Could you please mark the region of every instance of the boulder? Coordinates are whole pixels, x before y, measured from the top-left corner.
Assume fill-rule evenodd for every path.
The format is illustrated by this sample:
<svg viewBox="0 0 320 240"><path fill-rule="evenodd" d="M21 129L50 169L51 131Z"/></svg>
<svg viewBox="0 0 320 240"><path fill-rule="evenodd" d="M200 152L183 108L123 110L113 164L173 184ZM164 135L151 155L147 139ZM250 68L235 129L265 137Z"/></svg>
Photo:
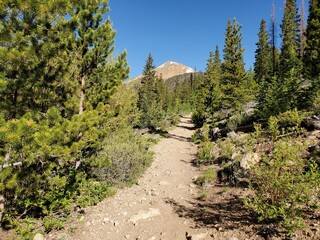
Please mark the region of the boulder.
<svg viewBox="0 0 320 240"><path fill-rule="evenodd" d="M244 154L240 161L240 167L245 170L249 170L255 165L261 161L260 157L258 153L249 152L245 154Z"/></svg>
<svg viewBox="0 0 320 240"><path fill-rule="evenodd" d="M42 234L38 233L34 236L33 240L45 240L45 238Z"/></svg>

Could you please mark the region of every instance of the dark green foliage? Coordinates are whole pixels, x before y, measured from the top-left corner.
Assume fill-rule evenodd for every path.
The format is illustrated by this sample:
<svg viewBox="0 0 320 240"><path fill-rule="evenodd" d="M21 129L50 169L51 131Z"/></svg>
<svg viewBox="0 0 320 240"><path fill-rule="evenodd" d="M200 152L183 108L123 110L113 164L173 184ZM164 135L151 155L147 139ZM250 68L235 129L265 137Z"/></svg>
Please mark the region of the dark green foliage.
<svg viewBox="0 0 320 240"><path fill-rule="evenodd" d="M195 110L192 116L192 120L197 127L201 127L207 118L213 121L214 116L215 112L221 109L222 105L221 98L222 98L222 94L220 86L221 68L221 63L219 51L218 46L216 46L215 53L210 52L210 55L207 61L207 66L204 78L203 79L197 90Z"/></svg>
<svg viewBox="0 0 320 240"><path fill-rule="evenodd" d="M43 217L46 231L61 227L61 217L77 206L83 207L97 203L107 195L111 195L114 191L110 186L110 181L102 181L95 173L96 169L109 164L108 158L101 159L97 157L110 133L120 128L135 126L140 115L136 105L137 95L121 87L119 92L115 93L121 83L127 77L128 71L125 51L118 57L113 56L115 32L109 19L105 20L109 10L107 1L94 0L66 1L62 0L36 1L14 1L6 0L0 2L0 117L0 196L4 198L5 208L0 210L0 222L10 226L19 225L15 218L23 219ZM134 145L134 150L148 157L148 146L134 136L138 145ZM141 162L135 163L136 169L145 163ZM129 151L131 142L127 141ZM25 231L21 230L23 236ZM130 181L130 176L126 179Z"/></svg>
<svg viewBox="0 0 320 240"><path fill-rule="evenodd" d="M75 82L75 90L78 94L77 106L81 115L85 109L96 108L99 102L105 103L114 92L117 85L122 81L127 78L128 70L126 60L126 52L123 52L114 63L111 55L114 49L114 42L115 32L112 28L111 19L103 20L103 18L109 10L108 5L108 1L104 0L102 1L92 0L88 1L80 1L71 9L70 16L71 14L70 24L75 34L71 44L72 48L71 53L74 57L72 64L71 76Z"/></svg>
<svg viewBox="0 0 320 240"><path fill-rule="evenodd" d="M261 118L267 119L271 116L296 108L305 108L308 95L306 94L302 76L302 58L300 52L301 47L300 40L300 17L297 9L295 0L289 0L285 2L284 16L281 26L282 45L279 60L279 67L276 60L277 60L278 52L274 45L270 46L267 42L268 35L265 29L265 21L262 20L259 35L259 41L257 44L255 68L255 79L259 82L258 108L257 115ZM272 43L274 44L274 36L272 36ZM270 66L272 61L274 66ZM274 71L276 65L277 71Z"/></svg>
<svg viewBox="0 0 320 240"><path fill-rule="evenodd" d="M221 87L223 94L222 100L224 109L228 109L236 111L240 111L244 103L248 102L249 96L247 93L248 87L248 78L244 67L243 54L244 50L242 47L242 42L241 25L234 19L232 23L229 18L225 36L225 45L223 51L223 56L224 60L221 67Z"/></svg>
<svg viewBox="0 0 320 240"><path fill-rule="evenodd" d="M61 92L64 91L64 79L70 60L66 51L68 42L69 35L72 35L66 26L66 20L63 18L67 11L67 1L14 1L4 0L0 9L0 78L1 82L0 107L6 118L16 118L20 117L29 111L37 111L46 112L51 106L60 106L62 99Z"/></svg>
<svg viewBox="0 0 320 240"><path fill-rule="evenodd" d="M140 127L147 127L154 130L162 125L165 117L165 114L163 110L163 103L159 91L161 91L160 86L158 82L159 80L155 74L155 67L153 63L153 59L151 54L148 55L144 69L143 74L140 85L138 89L138 107L141 111L140 122Z"/></svg>
<svg viewBox="0 0 320 240"><path fill-rule="evenodd" d="M296 0L287 0L285 6L284 15L283 20L281 25L282 33L281 32L282 40L282 44L280 56L280 61L278 75L278 82L277 86L278 90L278 99L277 99L279 108L281 112L289 110L299 106L299 100L301 100L301 83L302 63L300 55L300 46L299 29L300 19L296 5Z"/></svg>
<svg viewBox="0 0 320 240"><path fill-rule="evenodd" d="M95 156L97 151L100 147L100 142L106 135L105 116L96 110L90 111L86 111L82 116L76 115L70 120L63 119L57 109L51 108L44 116L32 117L28 114L18 120L12 120L2 124L1 133L1 164L5 163L10 164L21 162L21 167L17 168L8 167L3 169L0 173L1 178L0 191L5 198L6 207L5 212L8 217L14 216L18 214L28 214L28 216L42 216L62 209L67 211L71 209L71 202L78 194L79 186L85 181L89 180L91 176L85 173L96 165Z"/></svg>
<svg viewBox="0 0 320 240"><path fill-rule="evenodd" d="M306 31L306 43L304 59L304 75L311 83L311 87L308 93L312 98L315 94L320 88L320 40L319 42L320 36L320 0L310 0L309 7L309 12L308 23Z"/></svg>
<svg viewBox="0 0 320 240"><path fill-rule="evenodd" d="M257 48L255 52L255 61L254 66L255 80L261 87L262 89L265 84L270 78L271 73L272 75L271 56L271 48L269 44L269 36L266 29L266 22L265 20L261 20L260 29L258 36L259 40L256 44Z"/></svg>

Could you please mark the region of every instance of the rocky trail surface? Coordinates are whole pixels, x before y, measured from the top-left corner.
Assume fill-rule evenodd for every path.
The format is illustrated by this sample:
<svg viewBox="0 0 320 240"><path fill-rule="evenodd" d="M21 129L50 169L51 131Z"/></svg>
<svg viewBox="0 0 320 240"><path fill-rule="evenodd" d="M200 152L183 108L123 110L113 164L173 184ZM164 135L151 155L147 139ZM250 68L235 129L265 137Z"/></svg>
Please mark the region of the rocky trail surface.
<svg viewBox="0 0 320 240"><path fill-rule="evenodd" d="M190 118L183 117L180 124L174 129L169 132L167 137L160 140L158 144L154 146L155 158L153 164L135 186L121 190L117 194L114 198L107 198L96 206L85 209L86 214L68 225L63 232L57 233L51 233L45 237L50 240L57 239L90 240L119 240L123 239L142 240L171 240L190 239L194 240L209 239L216 239L239 240L248 238L235 230L224 231L222 232L211 226L199 225L196 216L204 216L205 214L197 214L206 210L197 208L199 202L197 199L199 189L193 182L194 178L199 174L198 169L191 165L196 156L197 148L191 141L191 137L194 131Z"/></svg>

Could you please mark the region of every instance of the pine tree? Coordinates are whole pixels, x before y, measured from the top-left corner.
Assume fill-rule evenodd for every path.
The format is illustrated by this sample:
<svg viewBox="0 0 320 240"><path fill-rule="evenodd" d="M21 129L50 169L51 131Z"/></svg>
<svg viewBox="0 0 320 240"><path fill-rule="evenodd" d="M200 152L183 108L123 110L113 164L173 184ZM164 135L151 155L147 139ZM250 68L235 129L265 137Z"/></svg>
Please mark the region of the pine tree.
<svg viewBox="0 0 320 240"><path fill-rule="evenodd" d="M254 65L255 81L261 86L262 86L264 82L268 81L268 78L269 80L272 69L271 65L270 67L271 59L271 48L269 44L269 36L266 30L266 21L262 19L260 26L260 30L258 36L258 41L256 44L257 48L255 52L255 61Z"/></svg>
<svg viewBox="0 0 320 240"><path fill-rule="evenodd" d="M309 9L309 15L307 24L306 35L306 45L304 59L304 76L311 82L312 86L310 89L309 95L313 95L316 91L320 89L320 43L319 39L320 39L320 0L310 0Z"/></svg>
<svg viewBox="0 0 320 240"><path fill-rule="evenodd" d="M144 68L143 74L138 92L138 107L142 113L140 119L140 125L143 127L147 127L154 130L158 127L160 127L164 118L164 112L162 106L162 102L160 101L158 84L156 83L157 77L155 71L155 67L153 63L153 58L150 52L146 61Z"/></svg>
<svg viewBox="0 0 320 240"><path fill-rule="evenodd" d="M280 57L279 73L278 86L279 92L277 93L278 97L279 108L282 111L286 111L294 108L298 106L298 102L301 96L301 78L302 64L301 59L299 54L300 50L300 46L299 27L300 19L296 5L296 0L287 0L285 6L284 15L283 20L281 25L282 33L281 32L282 40L282 45Z"/></svg>
<svg viewBox="0 0 320 240"><path fill-rule="evenodd" d="M243 104L248 100L246 91L247 83L247 75L244 67L243 54L244 50L241 42L242 40L241 27L238 22L234 18L233 24L229 18L225 36L225 45L223 50L224 54L223 56L224 60L221 67L221 87L223 94L223 99L224 109L229 109L232 111L240 111Z"/></svg>
<svg viewBox="0 0 320 240"><path fill-rule="evenodd" d="M114 48L114 42L115 32L112 27L111 19L104 20L105 14L109 11L108 0L89 0L87 1L80 1L71 9L70 16L71 14L70 24L73 28L75 34L74 41L71 52L74 58L73 67L72 78L77 82L76 87L78 94L78 113L81 115L85 109L95 108L99 102L105 103L115 90L117 85L122 81L127 78L128 70L126 59L126 52L123 52L114 62L110 62Z"/></svg>
<svg viewBox="0 0 320 240"><path fill-rule="evenodd" d="M279 62L279 54L278 49L276 46L276 38L277 40L276 34L277 30L276 23L276 17L274 1L272 5L271 24L271 30L270 39L272 51L272 76L274 77L276 76Z"/></svg>
<svg viewBox="0 0 320 240"><path fill-rule="evenodd" d="M206 83L208 91L208 93L206 99L206 107L209 115L212 121L215 113L217 111L221 108L221 96L222 98L220 86L221 68L221 62L219 50L218 46L216 46L215 54L211 53L210 52L210 57L208 60L206 72Z"/></svg>
<svg viewBox="0 0 320 240"><path fill-rule="evenodd" d="M6 0L1 3L0 14L0 69L2 81L2 85L0 97L0 105L1 109L7 118L16 118L20 117L29 111L37 111L46 112L50 107L55 106L60 108L61 98L61 87L68 67L69 57L66 52L67 38L71 34L66 27L65 22L65 17L67 9L67 1L12 1Z"/></svg>
<svg viewBox="0 0 320 240"><path fill-rule="evenodd" d="M258 99L258 109L259 115L264 117L269 114L269 106L268 102L270 99L270 93L272 81L272 76L274 71L273 66L273 61L271 61L275 55L273 48L274 47L269 45L269 36L266 30L266 21L262 19L258 36L259 39L257 43L257 48L255 52L254 74L254 78L257 84L259 89L258 96L257 101Z"/></svg>

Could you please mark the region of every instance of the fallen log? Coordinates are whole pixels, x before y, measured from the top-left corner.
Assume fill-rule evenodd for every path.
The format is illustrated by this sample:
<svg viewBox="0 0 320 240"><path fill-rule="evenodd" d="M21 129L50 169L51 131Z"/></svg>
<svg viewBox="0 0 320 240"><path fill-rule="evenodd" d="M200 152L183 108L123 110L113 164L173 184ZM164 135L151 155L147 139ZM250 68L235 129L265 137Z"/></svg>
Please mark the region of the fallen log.
<svg viewBox="0 0 320 240"><path fill-rule="evenodd" d="M2 165L0 165L0 170L1 172L4 168L11 167L21 166L22 164L22 162L17 162L15 163L6 163Z"/></svg>

